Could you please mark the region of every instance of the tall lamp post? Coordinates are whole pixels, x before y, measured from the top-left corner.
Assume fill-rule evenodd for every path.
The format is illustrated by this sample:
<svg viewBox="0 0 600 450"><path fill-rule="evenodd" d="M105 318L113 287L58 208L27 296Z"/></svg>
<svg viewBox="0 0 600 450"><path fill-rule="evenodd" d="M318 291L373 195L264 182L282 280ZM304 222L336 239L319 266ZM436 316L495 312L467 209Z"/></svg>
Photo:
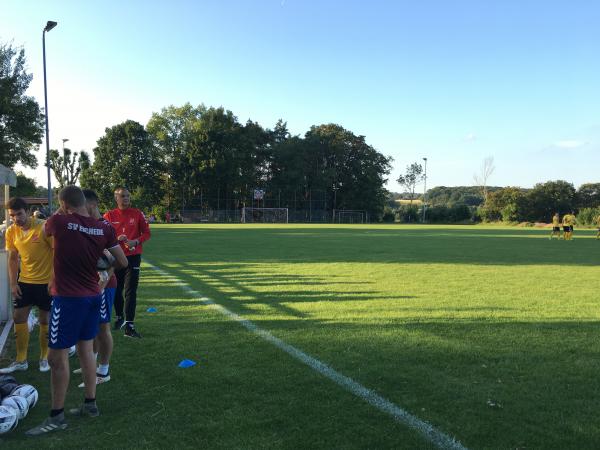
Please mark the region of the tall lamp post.
<svg viewBox="0 0 600 450"><path fill-rule="evenodd" d="M425 223L426 211L426 205L425 198L426 194L427 176L427 161L428 161L426 157L423 158L424 164L424 184L423 205L423 215L422 222Z"/></svg>
<svg viewBox="0 0 600 450"><path fill-rule="evenodd" d="M43 31L43 61L44 83L45 111L46 147L47 182L48 192L48 203L49 213L52 213L52 201L51 178L50 167L49 144L49 131L47 91L46 70L46 63L45 40L45 34L54 28L58 23L54 21L48 21Z"/></svg>

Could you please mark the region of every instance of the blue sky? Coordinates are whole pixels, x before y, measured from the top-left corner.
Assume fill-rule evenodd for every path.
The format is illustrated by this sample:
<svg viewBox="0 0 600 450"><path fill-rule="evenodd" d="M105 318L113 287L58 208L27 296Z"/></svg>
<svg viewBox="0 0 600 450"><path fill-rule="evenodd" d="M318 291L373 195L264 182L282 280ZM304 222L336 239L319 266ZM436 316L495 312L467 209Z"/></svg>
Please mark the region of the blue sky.
<svg viewBox="0 0 600 450"><path fill-rule="evenodd" d="M106 128L130 118L145 124L152 113L170 104L180 105L186 102L230 108L242 122L250 118L269 128L283 117L293 134L304 134L311 125L333 122L364 136L379 151L394 158L388 189L399 190L395 180L408 164L428 157L428 186L470 185L485 156L494 156L496 169L490 184L527 186L553 179L564 179L577 185L600 180L600 58L600 3L589 1L480 1L462 0L384 1L243 0L233 1L129 1L125 2L37 1L23 2L0 0L0 40L24 46L34 80L29 91L43 104L41 35L47 19L60 23L47 36L48 80L51 147L60 148L62 138L69 138L69 148L91 150ZM44 185L44 168L27 172Z"/></svg>

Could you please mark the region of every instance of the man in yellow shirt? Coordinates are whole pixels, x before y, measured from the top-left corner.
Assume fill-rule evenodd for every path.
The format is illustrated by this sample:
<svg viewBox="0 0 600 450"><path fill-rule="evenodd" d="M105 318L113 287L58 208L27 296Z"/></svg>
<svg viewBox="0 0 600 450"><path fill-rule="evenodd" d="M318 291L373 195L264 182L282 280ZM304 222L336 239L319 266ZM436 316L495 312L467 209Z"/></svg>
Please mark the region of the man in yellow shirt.
<svg viewBox="0 0 600 450"><path fill-rule="evenodd" d="M46 373L49 369L47 358L48 352L48 314L51 304L51 298L49 294L49 285L52 276L53 256L52 238L46 236L44 230L45 221L28 215L28 204L22 199L17 197L9 200L6 207L14 224L7 229L5 247L8 252L9 258L8 273L14 308L13 315L17 352L16 360L7 367L0 370L0 374L11 373L15 371L23 371L28 369L27 355L29 340L28 318L32 306L38 306L40 330L39 336L40 352L39 370Z"/></svg>
<svg viewBox="0 0 600 450"><path fill-rule="evenodd" d="M564 239L567 240L572 240L572 237L574 226L576 223L576 219L574 211L571 211L573 212L564 215L563 218L563 223Z"/></svg>
<svg viewBox="0 0 600 450"><path fill-rule="evenodd" d="M560 219L559 214L560 213L556 212L553 217L552 222L553 229L550 238L551 241L554 236L556 236L558 240L559 238L560 240Z"/></svg>

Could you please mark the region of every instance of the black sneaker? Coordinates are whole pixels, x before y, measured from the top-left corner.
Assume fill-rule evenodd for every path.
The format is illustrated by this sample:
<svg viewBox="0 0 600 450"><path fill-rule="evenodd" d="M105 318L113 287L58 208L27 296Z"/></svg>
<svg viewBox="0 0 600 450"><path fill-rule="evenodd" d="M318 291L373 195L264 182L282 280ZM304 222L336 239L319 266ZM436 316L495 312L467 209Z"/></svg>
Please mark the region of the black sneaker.
<svg viewBox="0 0 600 450"><path fill-rule="evenodd" d="M124 318L122 317L117 317L114 324L114 330L118 330L120 329L124 326L125 322Z"/></svg>
<svg viewBox="0 0 600 450"><path fill-rule="evenodd" d="M142 338L142 336L137 332L132 324L127 324L125 327L125 334L124 332L125 337L138 338Z"/></svg>

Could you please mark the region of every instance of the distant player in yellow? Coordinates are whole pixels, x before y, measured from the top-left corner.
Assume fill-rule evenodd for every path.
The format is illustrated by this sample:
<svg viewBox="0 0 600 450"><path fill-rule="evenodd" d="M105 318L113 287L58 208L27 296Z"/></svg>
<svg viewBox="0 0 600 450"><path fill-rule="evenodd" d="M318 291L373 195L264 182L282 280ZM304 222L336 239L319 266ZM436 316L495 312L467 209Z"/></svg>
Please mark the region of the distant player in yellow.
<svg viewBox="0 0 600 450"><path fill-rule="evenodd" d="M559 214L560 213L556 212L553 217L552 220L552 228L553 226L552 232L550 237L550 241L555 235L559 240L560 238L560 219Z"/></svg>
<svg viewBox="0 0 600 450"><path fill-rule="evenodd" d="M567 240L572 240L573 229L576 222L574 211L571 211L573 212L564 215L563 218L563 225L564 239Z"/></svg>
<svg viewBox="0 0 600 450"><path fill-rule="evenodd" d="M40 352L39 370L46 373L49 369L47 358L48 352L48 314L51 304L51 298L48 291L48 286L51 280L53 263L53 245L52 238L46 236L44 230L45 221L28 215L28 204L22 198L11 198L6 206L13 223L7 230L5 246L9 256L8 267L10 287L12 295L14 308L13 316L17 355L15 361L7 367L0 370L0 374L28 370L27 356L29 340L28 319L32 306L38 306L40 330L39 336Z"/></svg>
<svg viewBox="0 0 600 450"><path fill-rule="evenodd" d="M598 232L596 238L597 240L600 239L600 215L596 217L595 221L598 228Z"/></svg>

